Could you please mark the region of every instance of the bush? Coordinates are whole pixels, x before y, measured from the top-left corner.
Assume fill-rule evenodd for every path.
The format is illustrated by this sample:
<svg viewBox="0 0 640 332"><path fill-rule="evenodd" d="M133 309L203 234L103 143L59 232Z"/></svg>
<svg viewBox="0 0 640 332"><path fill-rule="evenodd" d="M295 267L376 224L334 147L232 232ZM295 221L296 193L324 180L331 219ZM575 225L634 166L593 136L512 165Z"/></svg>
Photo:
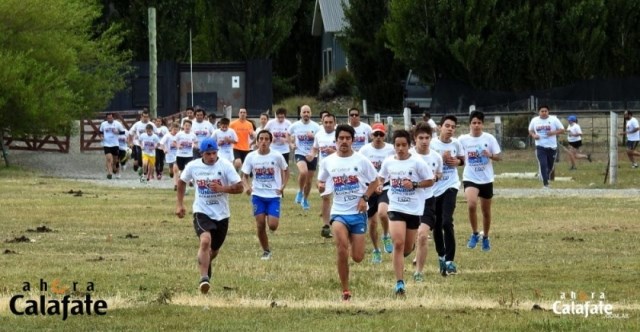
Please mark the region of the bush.
<svg viewBox="0 0 640 332"><path fill-rule="evenodd" d="M319 98L325 100L333 98L339 96L351 96L355 85L355 79L351 73L344 69L337 72L333 72L328 75L320 82L319 93Z"/></svg>
<svg viewBox="0 0 640 332"><path fill-rule="evenodd" d="M509 137L516 137L525 138L529 136L528 129L529 124L530 120L528 115L519 115L514 117L510 117L505 120L504 132L504 136Z"/></svg>

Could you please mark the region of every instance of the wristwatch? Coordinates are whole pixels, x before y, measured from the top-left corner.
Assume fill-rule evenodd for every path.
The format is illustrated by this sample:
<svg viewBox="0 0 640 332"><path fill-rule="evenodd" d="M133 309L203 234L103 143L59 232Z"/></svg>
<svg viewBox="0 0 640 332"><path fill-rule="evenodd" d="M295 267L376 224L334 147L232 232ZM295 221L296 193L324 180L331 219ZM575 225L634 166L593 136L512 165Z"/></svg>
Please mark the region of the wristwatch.
<svg viewBox="0 0 640 332"><path fill-rule="evenodd" d="M365 194L366 195L362 195L361 198L366 202L368 202L369 198L369 196L368 196Z"/></svg>
<svg viewBox="0 0 640 332"><path fill-rule="evenodd" d="M418 182L414 182L416 181L412 182L413 189L419 188L418 187Z"/></svg>

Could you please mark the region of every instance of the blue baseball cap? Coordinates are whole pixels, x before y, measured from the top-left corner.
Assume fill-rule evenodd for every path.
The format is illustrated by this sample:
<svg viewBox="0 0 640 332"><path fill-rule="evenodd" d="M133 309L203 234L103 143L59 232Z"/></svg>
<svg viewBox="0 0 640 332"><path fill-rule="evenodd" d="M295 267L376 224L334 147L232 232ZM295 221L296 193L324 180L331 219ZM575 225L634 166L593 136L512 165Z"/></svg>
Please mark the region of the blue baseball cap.
<svg viewBox="0 0 640 332"><path fill-rule="evenodd" d="M571 122L577 122L577 117L575 115L571 115L567 117L567 120Z"/></svg>
<svg viewBox="0 0 640 332"><path fill-rule="evenodd" d="M199 149L201 153L212 151L218 152L218 146L216 140L212 138L206 138L200 142Z"/></svg>

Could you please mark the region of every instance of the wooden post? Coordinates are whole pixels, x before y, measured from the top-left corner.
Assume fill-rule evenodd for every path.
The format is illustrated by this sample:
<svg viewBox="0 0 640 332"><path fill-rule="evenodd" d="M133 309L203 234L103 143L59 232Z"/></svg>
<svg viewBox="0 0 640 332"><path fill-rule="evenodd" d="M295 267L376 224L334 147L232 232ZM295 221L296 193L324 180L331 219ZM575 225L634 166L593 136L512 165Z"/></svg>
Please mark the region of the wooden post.
<svg viewBox="0 0 640 332"><path fill-rule="evenodd" d="M618 156L617 133L617 114L614 112L610 112L610 119L609 142L609 161L608 165L609 185L615 185L617 181Z"/></svg>
<svg viewBox="0 0 640 332"><path fill-rule="evenodd" d="M156 27L156 12L154 7L148 7L148 21L149 43L149 102L150 118L157 118L157 62Z"/></svg>

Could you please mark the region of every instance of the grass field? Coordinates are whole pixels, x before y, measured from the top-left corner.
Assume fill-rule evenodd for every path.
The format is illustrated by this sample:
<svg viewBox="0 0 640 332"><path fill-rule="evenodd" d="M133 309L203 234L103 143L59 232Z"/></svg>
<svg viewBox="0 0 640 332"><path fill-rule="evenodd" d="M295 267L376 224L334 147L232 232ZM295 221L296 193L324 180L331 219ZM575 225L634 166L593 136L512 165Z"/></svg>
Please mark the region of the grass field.
<svg viewBox="0 0 640 332"><path fill-rule="evenodd" d="M599 198L592 195L567 195L567 190L541 196L538 180L498 179L494 187L530 189L530 197L522 198L496 195L493 208L492 252L486 253L464 247L469 233L465 201L460 195L456 212L457 261L460 274L444 278L438 275L434 246L430 241L425 283L415 283L412 279L411 255L406 262L407 297L399 300L392 295L394 280L390 254L384 254L382 265L371 264L369 253L361 264L351 264L352 303L341 303L333 241L320 238L319 198L312 194L312 210L307 214L293 204L294 176L283 201L283 214L279 230L270 236L274 260L262 262L248 196L233 195L230 231L215 265L211 292L204 297L197 290L196 252L197 242L190 219L178 219L174 216L175 194L171 190L98 187L89 183L53 178L16 169L0 169L0 330L218 330L222 331L289 330L425 331L446 330L515 331L640 331L640 259L638 209L640 197L612 193ZM64 321L60 315L16 316L8 308L13 295L62 299L51 288L57 278L56 290L71 286L64 294L108 301L107 315L71 316ZM552 183L554 188L575 189L579 194L590 188L610 188L602 184L604 163L580 163L578 172L567 172L566 162L559 165L557 176L573 176L575 180ZM551 310L554 302L561 301L562 292L569 298L574 291L577 303L597 302L601 295L615 315L558 315ZM530 153L508 153L505 161L495 166L498 173L535 171ZM639 188L638 170L632 170L622 161L617 188ZM50 286L46 292L39 292L41 278ZM31 292L23 291L24 282L30 283ZM36 232L43 225L51 232ZM20 238L28 242L9 243ZM372 248L367 240L367 254Z"/></svg>

